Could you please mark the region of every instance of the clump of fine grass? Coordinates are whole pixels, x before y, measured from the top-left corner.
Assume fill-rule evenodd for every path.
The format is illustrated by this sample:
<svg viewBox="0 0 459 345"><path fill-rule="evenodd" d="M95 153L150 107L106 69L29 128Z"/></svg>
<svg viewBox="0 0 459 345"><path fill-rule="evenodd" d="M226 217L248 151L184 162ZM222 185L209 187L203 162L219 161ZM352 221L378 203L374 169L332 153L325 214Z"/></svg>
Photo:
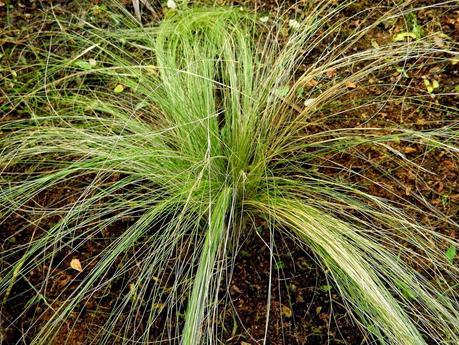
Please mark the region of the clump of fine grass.
<svg viewBox="0 0 459 345"><path fill-rule="evenodd" d="M359 175L341 164L339 158L364 146L387 150L386 160L394 166L418 170L423 168L408 158L394 143L414 143L426 150L436 149L457 158L457 124L446 122L434 129L419 131L392 124L382 127L365 127L311 130L337 116L363 108L373 110L373 118L379 115L377 107L401 101L390 92L364 99L356 106L348 106L349 85L361 84L369 74L381 73L401 64L414 64L425 57L444 59L458 54L435 46L428 38L387 44L355 52L351 49L378 23L412 13L408 3L386 13L380 20L356 30L332 50L325 51L301 73L298 68L309 52L338 31L342 23L334 17L349 4L335 5L321 1L302 22L300 28L283 43L277 29L267 30L254 16L229 8L183 9L152 27L141 27L131 16L117 17L121 28L100 30L92 26L83 32L62 32L60 41L71 45L71 57L48 53L42 81L20 99L30 107L30 118L2 123L0 166L2 170L0 202L3 219L15 214L31 214L58 220L27 243L2 252L3 262L21 252L20 260L1 269L0 291L6 298L16 280L38 267L59 262L58 253L76 251L89 239L100 235L104 230L128 216L136 220L83 266L89 267L73 291L58 305L46 299L46 283L36 291L52 314L33 336L32 344L49 344L70 315L75 315L80 305L121 275L130 274L130 284L119 295L105 324L89 342L105 344L114 338L121 343L145 343L159 340L185 344L216 343L221 335L217 325L219 291L225 281L227 268L239 237L251 219L265 219L271 230L295 236L314 252L352 312L368 332L370 340L385 344L459 344L459 320L457 296L458 269L445 258L444 248L458 243L411 216L417 212L426 212L430 218L456 227L457 223L426 203L422 196L414 193L411 201L393 192L390 199L372 195L361 185L338 179L315 168L325 163L339 166L346 175ZM42 208L32 202L37 196L58 186L89 180L75 198L55 208ZM294 102L297 89L317 79L321 85L301 107ZM356 65L361 69L339 80L322 77L331 71L351 69ZM408 104L432 103L431 98L414 95L402 99ZM156 322L162 312L168 321L161 333ZM187 263L174 259L179 251L188 252ZM365 178L365 185L385 188L375 179ZM380 86L391 92L397 86L392 83ZM439 112L451 112L450 108L432 105ZM172 281L170 288L164 289L158 281ZM176 315L185 310L182 323Z"/></svg>

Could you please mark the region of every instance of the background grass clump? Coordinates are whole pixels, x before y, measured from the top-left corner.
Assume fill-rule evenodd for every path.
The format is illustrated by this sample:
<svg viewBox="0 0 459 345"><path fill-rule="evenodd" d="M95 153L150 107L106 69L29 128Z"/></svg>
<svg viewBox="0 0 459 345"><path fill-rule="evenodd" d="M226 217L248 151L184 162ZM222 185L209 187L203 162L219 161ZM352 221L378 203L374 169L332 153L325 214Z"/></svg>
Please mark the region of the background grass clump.
<svg viewBox="0 0 459 345"><path fill-rule="evenodd" d="M458 61L454 43L440 47L435 37L424 36L416 26L416 7L410 2L382 11L380 18L365 22L341 38L342 14L352 3L321 2L315 5L301 21L291 20L287 30L280 17L266 25L266 18L236 8L184 7L169 11L158 24L143 26L117 3L102 28L89 21L60 23L61 32L52 36L52 45L67 48L36 53L43 59L24 86L11 95L10 103L27 110L20 119L5 118L0 127L1 171L0 211L4 222L18 216L28 220L14 234L29 239L2 251L0 290L5 305L15 284L39 267L45 272L41 285L30 284L43 307L28 331L31 344L50 344L71 319L78 319L86 302L122 277L118 298L112 301L102 326L96 328L88 343L146 343L157 341L186 344L217 343L224 340L221 324L222 291L228 286L241 239L257 235L258 224L264 224L272 239L277 232L310 249L359 325L366 331L368 343L395 344L459 344L458 268L454 265L456 238L437 229L443 225L457 229L457 221L427 202L419 191L400 192L386 187L380 177L391 180L394 186L404 185L396 175L384 169L406 169L416 177L428 171L414 153L439 153L458 160L456 107L435 103L435 82L424 77L425 91L399 82L403 75L438 61ZM110 240L96 255L71 267L80 272L71 285L54 298L47 297L47 281L54 277L52 268L66 262L91 240L106 236L108 230ZM384 119L382 108L400 107L426 107L442 116L434 125L420 129ZM391 40L362 47L360 41L379 25L409 18L406 29ZM45 207L37 202L63 188L67 191ZM266 317L262 322L266 344L270 311L268 294ZM376 152L384 154L379 166L369 157ZM377 85L363 85L370 75L381 80ZM362 165L357 169L346 166L346 160L358 160ZM326 44L327 48L311 60L312 52ZM111 233L113 226L127 220L125 227ZM377 86L377 95L364 91ZM47 228L39 225L47 218ZM367 10L358 14L366 19Z"/></svg>

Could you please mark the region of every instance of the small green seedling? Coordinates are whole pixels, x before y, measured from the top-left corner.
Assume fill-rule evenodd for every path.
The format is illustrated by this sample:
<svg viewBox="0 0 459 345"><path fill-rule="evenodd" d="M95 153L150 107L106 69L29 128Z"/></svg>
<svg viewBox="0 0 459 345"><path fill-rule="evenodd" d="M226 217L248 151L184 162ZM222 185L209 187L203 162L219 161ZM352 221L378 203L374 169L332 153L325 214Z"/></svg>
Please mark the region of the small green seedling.
<svg viewBox="0 0 459 345"><path fill-rule="evenodd" d="M399 33L394 36L393 39L394 42L400 42L404 41L408 38L410 38L414 40L420 40L423 36L423 29L418 23L416 15L413 13L409 13L407 17L407 20L410 31L402 32Z"/></svg>
<svg viewBox="0 0 459 345"><path fill-rule="evenodd" d="M446 250L445 255L449 263L453 263L457 253L456 246L452 245Z"/></svg>

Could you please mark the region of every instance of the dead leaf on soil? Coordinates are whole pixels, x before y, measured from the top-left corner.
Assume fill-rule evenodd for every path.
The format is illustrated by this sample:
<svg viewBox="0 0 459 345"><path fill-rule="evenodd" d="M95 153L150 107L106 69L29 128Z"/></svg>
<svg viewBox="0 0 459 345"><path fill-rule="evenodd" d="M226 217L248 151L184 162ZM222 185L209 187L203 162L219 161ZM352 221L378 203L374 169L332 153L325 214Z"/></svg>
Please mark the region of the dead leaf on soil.
<svg viewBox="0 0 459 345"><path fill-rule="evenodd" d="M416 124L419 125L424 125L428 122L424 119L420 118L416 120Z"/></svg>
<svg viewBox="0 0 459 345"><path fill-rule="evenodd" d="M81 263L78 259L75 258L71 260L70 265L71 268L79 272L82 272L83 270Z"/></svg>
<svg viewBox="0 0 459 345"><path fill-rule="evenodd" d="M437 35L434 35L433 38L434 43L440 48L444 48L445 46L445 44L443 38Z"/></svg>
<svg viewBox="0 0 459 345"><path fill-rule="evenodd" d="M310 88L314 87L318 85L318 81L317 81L313 79L309 80L305 83L305 86L310 87Z"/></svg>
<svg viewBox="0 0 459 345"><path fill-rule="evenodd" d="M413 186L406 186L405 190L405 194L406 196L410 196L413 188L411 187Z"/></svg>
<svg viewBox="0 0 459 345"><path fill-rule="evenodd" d="M292 311L289 307L285 305L281 305L281 312L282 316L289 318L292 317Z"/></svg>
<svg viewBox="0 0 459 345"><path fill-rule="evenodd" d="M417 149L412 147L404 147L403 150L404 153L408 154L412 153L417 152Z"/></svg>
<svg viewBox="0 0 459 345"><path fill-rule="evenodd" d="M328 78L332 78L336 76L337 74L337 73L336 69L332 68L332 69L327 70L326 75Z"/></svg>
<svg viewBox="0 0 459 345"><path fill-rule="evenodd" d="M345 83L345 86L350 89L354 89L358 86L353 82L349 81Z"/></svg>

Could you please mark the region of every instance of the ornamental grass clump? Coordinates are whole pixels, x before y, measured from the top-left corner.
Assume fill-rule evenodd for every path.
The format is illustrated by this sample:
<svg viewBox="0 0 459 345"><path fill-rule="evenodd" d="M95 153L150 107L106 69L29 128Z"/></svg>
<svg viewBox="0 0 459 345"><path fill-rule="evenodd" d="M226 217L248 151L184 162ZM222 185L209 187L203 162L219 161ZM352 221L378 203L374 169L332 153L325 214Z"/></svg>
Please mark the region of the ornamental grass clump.
<svg viewBox="0 0 459 345"><path fill-rule="evenodd" d="M144 344L155 341L186 344L220 343L222 333L219 324L221 289L225 289L240 237L255 235L256 222L264 222L271 233L279 232L310 248L355 317L368 333L368 343L411 345L432 343L459 344L458 268L445 255L445 248L457 246L457 240L437 230L438 224L458 225L414 190L410 197L385 187L378 178L348 167L342 157L357 157L373 168L375 163L359 154L365 149L384 150L386 166L429 173L419 162L409 158L403 147L415 145L421 152L437 151L457 159L457 123L446 120L453 109L435 103L431 95L386 79L377 85L381 93L352 99L352 95L372 75L392 74L396 68L417 69L417 63L458 57L452 49L438 47L429 37L376 44L370 47L358 47L363 37L380 24L415 12L408 2L337 41L343 21L338 15L349 3L339 5L323 1L285 35L279 22L265 23L252 14L232 8L179 8L156 25L143 27L128 12L116 16L116 27L102 30L87 22L83 28L64 30L54 37L53 45L65 45L65 53L46 52L40 80L18 100L28 111L28 117L1 123L1 213L4 221L18 214L54 220L51 225L30 236L30 224L17 231L31 237L27 243L14 246L0 254L4 263L20 253L19 261L1 266L0 294L6 299L16 281L38 267L48 266L48 278L52 280L51 267L71 257L91 239L103 236L104 231L126 218L132 220L97 255L81 262L84 270L72 291L63 291L58 303L46 298L46 282L33 289L45 304L44 321L33 327L32 344L50 344L71 314L77 317L82 305L120 276L128 276L104 324L87 343ZM375 125L383 107L402 104L422 106L427 104L446 119L438 127L422 130L387 121L386 125ZM74 188L55 206L45 206L33 201L45 194L66 186ZM344 118L365 112L368 120L352 126ZM421 212L433 221L428 224L417 217ZM398 87L407 89L404 97L394 92ZM370 191L385 190L389 198ZM400 182L388 173L395 186ZM343 126L330 126L334 119ZM300 91L305 101L297 102Z"/></svg>

